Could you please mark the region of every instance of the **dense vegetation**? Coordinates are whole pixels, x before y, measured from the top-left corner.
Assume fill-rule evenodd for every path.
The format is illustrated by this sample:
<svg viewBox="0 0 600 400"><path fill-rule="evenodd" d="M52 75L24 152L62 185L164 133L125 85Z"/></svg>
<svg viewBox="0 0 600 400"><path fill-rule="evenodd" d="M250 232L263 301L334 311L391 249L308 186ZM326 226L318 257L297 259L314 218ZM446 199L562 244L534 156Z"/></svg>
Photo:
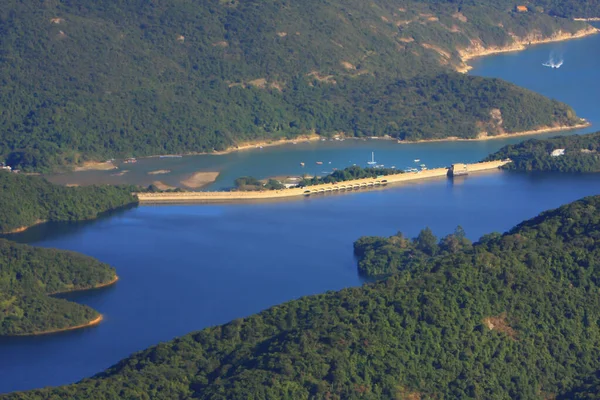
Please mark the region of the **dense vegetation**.
<svg viewBox="0 0 600 400"><path fill-rule="evenodd" d="M309 398L353 399L410 398L549 398L559 395L590 395L597 386L597 372L600 368L600 197L590 197L542 214L519 225L503 235L496 233L484 236L474 245L432 257L423 262L422 272L400 271L376 283L291 301L253 316L191 334L135 354L96 376L74 385L8 395L8 399L89 398L102 399L135 398L171 399L176 398L224 399ZM422 243L437 243L430 238Z"/></svg>
<svg viewBox="0 0 600 400"><path fill-rule="evenodd" d="M33 225L42 221L70 221L92 219L104 212L137 203L137 199L131 194L131 187L102 186L68 187L53 184L40 177L11 173L0 170L0 233L4 233Z"/></svg>
<svg viewBox="0 0 600 400"><path fill-rule="evenodd" d="M504 45L532 33L543 36L579 30L586 25L537 12L513 13L511 7L488 1L465 2L397 0L262 1L176 0L166 2L110 0L55 1L5 0L0 15L0 155L13 167L28 170L43 170L88 159L219 150L253 139L276 139L311 132L327 135L342 131L349 135L389 135L408 140L453 136L474 137L481 131L520 131L554 123L572 123L576 121L571 108L500 81L447 73L461 63L459 52L476 43L485 46ZM502 110L503 125L490 116L494 109Z"/></svg>
<svg viewBox="0 0 600 400"><path fill-rule="evenodd" d="M428 227L423 229L415 239L408 239L400 232L388 238L378 237L361 237L354 244L354 252L358 259L358 268L361 275L371 278L378 278L405 271L422 273L428 267L428 263L436 256L452 254L471 249L472 243L466 238L464 230L459 226L454 233L446 236L439 241Z"/></svg>
<svg viewBox="0 0 600 400"><path fill-rule="evenodd" d="M282 183L275 179L268 179L264 181L251 176L246 176L238 178L234 181L235 190L242 191L249 191L272 190L277 190L285 188L285 187Z"/></svg>
<svg viewBox="0 0 600 400"><path fill-rule="evenodd" d="M503 168L512 170L533 171L576 172L600 172L600 132L583 135L562 136L543 140L533 139L516 144L505 146L495 153L488 156L485 160L493 160L510 158L513 162L505 165ZM565 150L563 155L551 156L552 152L561 149Z"/></svg>
<svg viewBox="0 0 600 400"><path fill-rule="evenodd" d="M92 258L71 252L52 249L43 249L15 243L0 239L0 335L14 335L38 333L66 328L85 324L99 316L97 312L88 307L57 298L49 297L47 294L92 288L111 281L116 277L114 269Z"/></svg>
<svg viewBox="0 0 600 400"><path fill-rule="evenodd" d="M305 177L298 183L301 187L321 184L334 183L357 179L372 178L388 175L399 174L403 173L403 171L390 168L379 168L371 167L363 168L359 166L352 166L341 170L337 170L325 176L321 177L315 176L311 178Z"/></svg>
<svg viewBox="0 0 600 400"><path fill-rule="evenodd" d="M531 0L517 3L527 5L532 12L543 12L553 16L568 18L596 18L600 17L600 3L596 0ZM507 7L514 7L516 2L508 0L494 0L494 3ZM472 4L481 1L488 4L488 0L467 0L463 2ZM451 2L452 0L447 0Z"/></svg>

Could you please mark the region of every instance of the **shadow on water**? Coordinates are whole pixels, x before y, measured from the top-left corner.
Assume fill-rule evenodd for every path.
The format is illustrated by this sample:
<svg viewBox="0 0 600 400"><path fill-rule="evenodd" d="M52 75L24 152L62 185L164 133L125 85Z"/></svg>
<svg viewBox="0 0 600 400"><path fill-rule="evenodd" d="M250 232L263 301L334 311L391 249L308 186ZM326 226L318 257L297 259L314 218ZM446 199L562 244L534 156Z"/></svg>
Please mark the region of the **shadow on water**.
<svg viewBox="0 0 600 400"><path fill-rule="evenodd" d="M49 238L58 238L77 234L84 229L94 225L99 224L107 220L124 215L133 209L137 208L138 204L133 204L99 214L97 218L83 221L63 222L48 222L34 226L20 233L8 234L0 234L0 238L2 238L19 243L34 243L45 240Z"/></svg>

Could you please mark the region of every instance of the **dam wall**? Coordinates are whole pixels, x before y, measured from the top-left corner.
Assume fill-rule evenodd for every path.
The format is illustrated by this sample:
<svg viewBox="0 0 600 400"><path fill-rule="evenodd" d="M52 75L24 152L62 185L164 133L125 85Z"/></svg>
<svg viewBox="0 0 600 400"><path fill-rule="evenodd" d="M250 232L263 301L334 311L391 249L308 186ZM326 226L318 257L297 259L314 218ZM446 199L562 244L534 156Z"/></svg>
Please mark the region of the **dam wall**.
<svg viewBox="0 0 600 400"><path fill-rule="evenodd" d="M404 182L410 182L448 176L449 168L438 168L416 172L411 172L341 182L309 186L302 188L293 188L277 190L253 191L225 191L150 193L136 193L140 204L183 203L212 203L282 199L301 196L307 196L332 192L350 192L357 189L373 187L382 187ZM468 173L473 173L497 169L510 161L494 161L471 164L467 164Z"/></svg>

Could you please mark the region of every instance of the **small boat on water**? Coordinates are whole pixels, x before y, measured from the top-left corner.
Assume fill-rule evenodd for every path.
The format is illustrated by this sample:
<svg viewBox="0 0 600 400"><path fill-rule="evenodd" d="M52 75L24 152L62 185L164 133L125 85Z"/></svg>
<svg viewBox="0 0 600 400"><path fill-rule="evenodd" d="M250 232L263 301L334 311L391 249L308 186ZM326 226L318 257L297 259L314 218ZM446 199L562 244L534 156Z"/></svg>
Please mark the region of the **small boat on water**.
<svg viewBox="0 0 600 400"><path fill-rule="evenodd" d="M370 165L377 165L377 163L374 159L374 152L372 152L372 156L371 161L368 161L367 164Z"/></svg>
<svg viewBox="0 0 600 400"><path fill-rule="evenodd" d="M124 161L125 164L130 164L135 163L138 161L134 158L129 158Z"/></svg>
<svg viewBox="0 0 600 400"><path fill-rule="evenodd" d="M305 163L304 162L300 162L300 166L304 167L305 165Z"/></svg>
<svg viewBox="0 0 600 400"><path fill-rule="evenodd" d="M317 161L316 163L317 165L321 165L324 163L321 161Z"/></svg>
<svg viewBox="0 0 600 400"><path fill-rule="evenodd" d="M420 162L420 159L415 159L414 162L416 163Z"/></svg>

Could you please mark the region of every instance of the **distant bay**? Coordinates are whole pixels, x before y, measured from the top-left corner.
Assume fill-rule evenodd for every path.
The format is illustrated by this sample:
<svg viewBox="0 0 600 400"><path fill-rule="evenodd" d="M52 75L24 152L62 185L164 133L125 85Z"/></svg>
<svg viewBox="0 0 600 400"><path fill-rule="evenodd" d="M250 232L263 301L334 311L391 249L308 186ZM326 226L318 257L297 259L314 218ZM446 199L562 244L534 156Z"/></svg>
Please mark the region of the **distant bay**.
<svg viewBox="0 0 600 400"><path fill-rule="evenodd" d="M476 162L507 144L521 142L529 137L515 137L488 141L399 144L392 140L370 139L360 140L299 142L280 146L260 148L221 155L209 155L187 156L180 158L152 158L140 159L136 164L122 164L120 170L76 172L50 176L51 181L66 184L113 183L133 183L147 185L157 181L170 186L181 186L181 182L197 171L220 172L214 184L207 186L206 190L218 190L232 186L237 177L251 175L261 179L273 176L311 174L321 175L356 164L363 166L370 160L371 152L375 152L376 160L388 167L395 166L400 169L415 166L415 159L431 168L440 167L456 162ZM600 129L600 113L597 96L600 91L600 34L564 42L536 45L522 52L508 53L470 60L470 64L474 67L470 74L488 77L497 77L571 105L579 115L591 122L592 126L584 129L535 135L530 137L552 137L558 134L572 134L592 132ZM565 60L558 70L541 65L551 57ZM167 174L153 175L148 173L159 170L168 170Z"/></svg>

